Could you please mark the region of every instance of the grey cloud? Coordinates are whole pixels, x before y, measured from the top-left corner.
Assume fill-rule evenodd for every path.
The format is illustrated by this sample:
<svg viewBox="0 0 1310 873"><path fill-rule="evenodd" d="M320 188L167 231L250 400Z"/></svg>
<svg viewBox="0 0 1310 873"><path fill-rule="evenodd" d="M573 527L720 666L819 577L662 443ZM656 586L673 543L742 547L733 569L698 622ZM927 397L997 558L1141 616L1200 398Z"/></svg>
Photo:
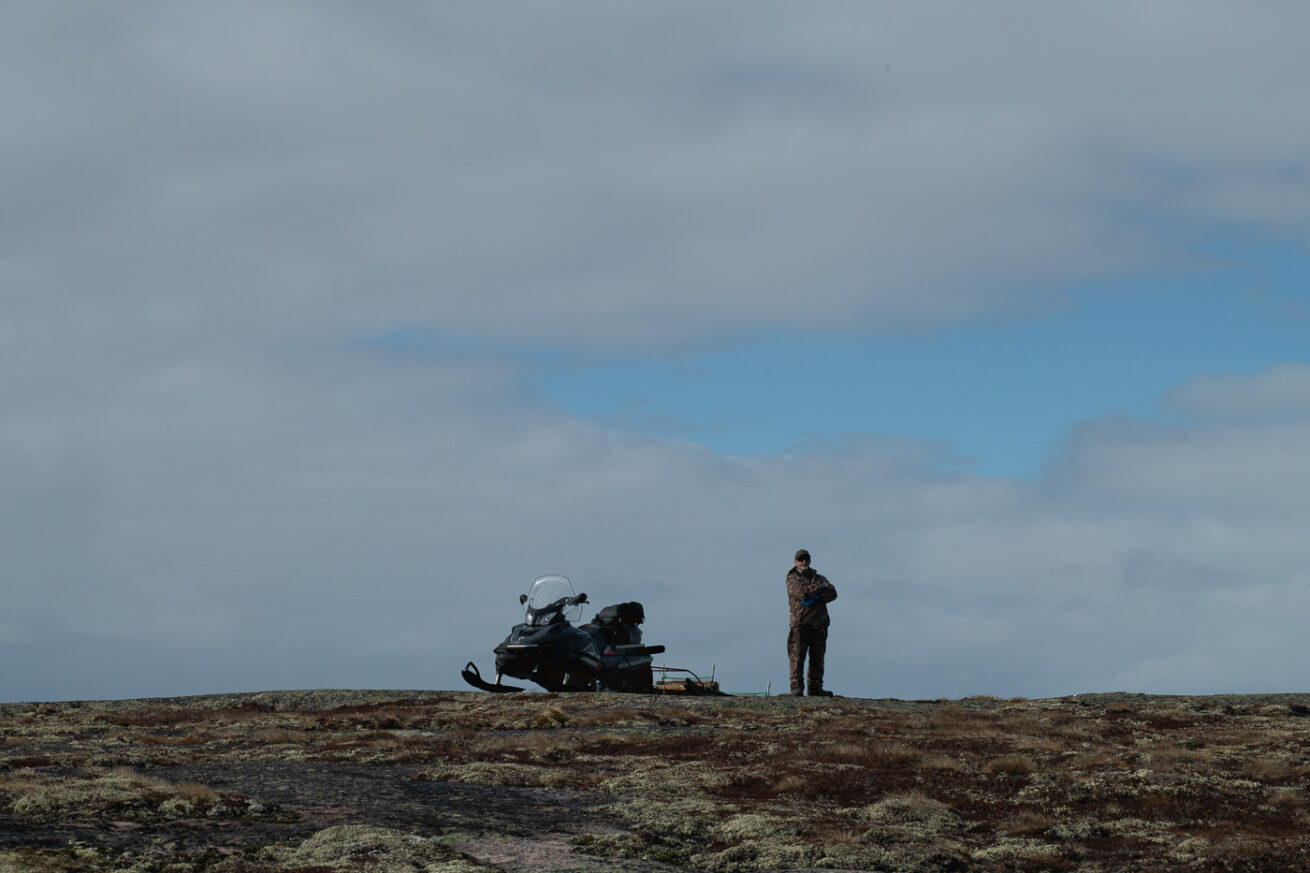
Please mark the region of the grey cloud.
<svg viewBox="0 0 1310 873"><path fill-rule="evenodd" d="M1200 376L1179 387L1165 399L1167 409L1192 417L1213 420L1310 419L1310 365L1290 363L1253 374L1235 374Z"/></svg>
<svg viewBox="0 0 1310 873"><path fill-rule="evenodd" d="M1194 509L1226 514L1277 518L1300 503L1294 484L1310 473L1310 465L1302 449L1310 435L1310 420L1300 419L1257 422L1220 422L1207 425L1168 425L1113 416L1079 425L1047 471L1047 485L1054 498L1075 500L1090 508L1131 506L1188 513ZM1247 409L1261 402L1257 393L1239 404Z"/></svg>
<svg viewBox="0 0 1310 873"><path fill-rule="evenodd" d="M1270 12L1274 24L1213 8L1183 28L1177 16L1137 9L1133 28L1112 17L1022 5L945 13L844 7L817 14L725 7L604 11L564 5L547 14L412 7L367 16L347 5L229 5L72 16L27 10L10 32L6 81L31 83L8 128L8 154L26 168L5 199L25 205L4 227L6 253L42 293L81 296L88 275L122 308L167 285L192 301L174 312L191 332L215 325L296 335L417 325L517 339L570 335L558 344L652 348L799 320L817 326L922 323L1029 305L1069 282L1175 261L1185 253L1143 224L1133 236L1116 229L1125 213L1267 222L1296 233L1299 217L1277 211L1270 197L1296 197L1296 173L1276 191L1252 189L1238 201L1223 192L1265 165L1303 169L1310 127L1293 108L1304 62L1288 8ZM1186 194L1142 180L1137 156L1190 175Z"/></svg>
<svg viewBox="0 0 1310 873"><path fill-rule="evenodd" d="M1219 570L1212 564L1193 561L1176 554L1171 554L1154 549L1134 548L1123 553L1120 557L1122 579L1126 587L1134 589L1151 588L1163 588L1175 591L1182 595L1203 593L1207 590L1240 588L1249 581L1238 569Z"/></svg>

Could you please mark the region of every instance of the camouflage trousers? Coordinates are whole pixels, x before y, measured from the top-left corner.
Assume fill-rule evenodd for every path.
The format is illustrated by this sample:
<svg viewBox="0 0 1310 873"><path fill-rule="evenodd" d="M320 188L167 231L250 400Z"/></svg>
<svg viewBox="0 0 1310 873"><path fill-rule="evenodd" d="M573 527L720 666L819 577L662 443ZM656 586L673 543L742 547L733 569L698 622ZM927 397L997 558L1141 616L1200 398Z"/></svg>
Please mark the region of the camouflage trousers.
<svg viewBox="0 0 1310 873"><path fill-rule="evenodd" d="M812 692L823 689L824 661L828 631L827 625L802 625L791 627L788 638L788 652L790 664L790 688L793 693L800 693L806 688L804 670L805 661L808 654L808 690Z"/></svg>

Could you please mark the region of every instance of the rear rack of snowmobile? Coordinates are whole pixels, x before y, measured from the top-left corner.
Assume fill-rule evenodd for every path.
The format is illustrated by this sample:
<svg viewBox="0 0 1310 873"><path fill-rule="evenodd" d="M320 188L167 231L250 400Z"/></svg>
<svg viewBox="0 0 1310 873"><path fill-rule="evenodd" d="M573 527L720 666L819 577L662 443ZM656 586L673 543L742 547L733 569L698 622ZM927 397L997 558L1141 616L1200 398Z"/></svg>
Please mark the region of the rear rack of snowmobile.
<svg viewBox="0 0 1310 873"><path fill-rule="evenodd" d="M712 666L710 679L702 679L690 669L659 665L651 668L654 673L660 674L662 678L655 681L653 686L655 693L686 695L723 695L718 682L714 680L714 670ZM671 678L669 674L686 674Z"/></svg>

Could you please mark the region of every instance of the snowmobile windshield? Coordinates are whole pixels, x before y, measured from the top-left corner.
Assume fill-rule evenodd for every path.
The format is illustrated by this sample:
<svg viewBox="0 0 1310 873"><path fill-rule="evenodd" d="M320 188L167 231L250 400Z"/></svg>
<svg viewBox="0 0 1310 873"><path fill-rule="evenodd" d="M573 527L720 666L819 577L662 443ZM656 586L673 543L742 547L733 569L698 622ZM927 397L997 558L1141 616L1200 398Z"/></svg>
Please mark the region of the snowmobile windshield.
<svg viewBox="0 0 1310 873"><path fill-rule="evenodd" d="M571 582L568 578L560 575L546 575L535 580L525 602L525 623L532 625L544 625L560 619L576 622L581 617L582 605L572 603L575 596Z"/></svg>

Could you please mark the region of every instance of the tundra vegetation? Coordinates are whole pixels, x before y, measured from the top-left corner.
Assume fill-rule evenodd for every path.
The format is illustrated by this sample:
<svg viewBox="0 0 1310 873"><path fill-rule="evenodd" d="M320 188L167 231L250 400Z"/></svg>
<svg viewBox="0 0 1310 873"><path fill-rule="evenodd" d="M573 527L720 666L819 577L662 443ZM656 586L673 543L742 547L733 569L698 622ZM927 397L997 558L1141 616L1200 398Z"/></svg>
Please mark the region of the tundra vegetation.
<svg viewBox="0 0 1310 873"><path fill-rule="evenodd" d="M734 871L826 869L897 871L1260 871L1310 869L1310 695L1153 697L1119 694L1036 700L981 698L947 701L645 696L322 691L0 706L0 871L136 871L158 873L285 871Z"/></svg>

